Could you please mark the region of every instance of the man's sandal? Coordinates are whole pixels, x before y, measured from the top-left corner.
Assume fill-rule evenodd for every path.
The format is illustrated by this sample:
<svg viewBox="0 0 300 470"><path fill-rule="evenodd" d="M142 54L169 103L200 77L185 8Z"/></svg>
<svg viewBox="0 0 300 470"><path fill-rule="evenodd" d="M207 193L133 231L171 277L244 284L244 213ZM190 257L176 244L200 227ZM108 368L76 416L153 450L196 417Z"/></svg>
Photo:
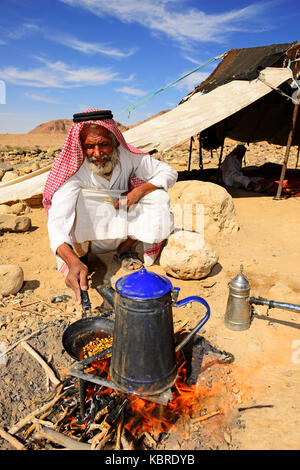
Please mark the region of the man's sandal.
<svg viewBox="0 0 300 470"><path fill-rule="evenodd" d="M120 254L116 254L114 257L114 261L115 261L121 265L119 266L127 271L132 272L140 269L143 267L143 263L138 257L137 253L129 251ZM133 269L133 267L132 267L134 264L139 266L138 267Z"/></svg>

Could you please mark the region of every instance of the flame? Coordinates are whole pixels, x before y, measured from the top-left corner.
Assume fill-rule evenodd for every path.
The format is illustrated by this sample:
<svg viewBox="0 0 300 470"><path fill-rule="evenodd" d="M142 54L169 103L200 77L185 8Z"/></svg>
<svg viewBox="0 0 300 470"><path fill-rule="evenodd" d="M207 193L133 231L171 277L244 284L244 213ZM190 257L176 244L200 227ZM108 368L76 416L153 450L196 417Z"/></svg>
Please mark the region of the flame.
<svg viewBox="0 0 300 470"><path fill-rule="evenodd" d="M168 432L172 429L180 432L180 427L186 439L188 438L193 419L201 416L204 410L209 416L211 413L211 421L213 421L210 432L214 432L212 428L217 429L220 425L221 416L215 416L214 410L219 409L218 415L223 415L224 395L224 384L223 377L224 373L220 372L220 367L213 387L206 385L205 381L200 380L194 385L188 385L187 378L186 364L183 362L178 365L178 377L172 389L173 399L165 406L149 401L136 395L131 395L120 392L110 388L95 386L95 384L88 384L86 391L86 399L88 403L95 394L106 396L112 393L123 396L128 399L126 417L124 426L128 433L133 436L141 435L146 432L155 438L159 437L162 433ZM108 358L95 361L85 368L85 372L110 380L109 367L111 358ZM74 417L68 418L69 422L68 429L72 432L85 429L88 419L82 422ZM209 367L218 362L213 358L206 356L206 364L203 364L199 375L201 379ZM226 407L230 407L229 401ZM219 402L222 400L223 404Z"/></svg>

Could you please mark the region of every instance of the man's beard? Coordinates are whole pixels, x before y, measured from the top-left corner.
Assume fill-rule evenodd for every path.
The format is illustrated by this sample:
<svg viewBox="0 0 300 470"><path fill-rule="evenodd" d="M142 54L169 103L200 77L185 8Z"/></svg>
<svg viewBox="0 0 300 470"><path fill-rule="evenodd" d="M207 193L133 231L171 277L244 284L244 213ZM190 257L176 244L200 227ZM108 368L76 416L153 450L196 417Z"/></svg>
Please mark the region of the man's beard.
<svg viewBox="0 0 300 470"><path fill-rule="evenodd" d="M95 174L104 177L109 177L112 172L118 160L119 155L118 150L116 147L107 157L107 162L103 165L97 165L91 161L93 159L90 159L86 158L86 162L89 169Z"/></svg>

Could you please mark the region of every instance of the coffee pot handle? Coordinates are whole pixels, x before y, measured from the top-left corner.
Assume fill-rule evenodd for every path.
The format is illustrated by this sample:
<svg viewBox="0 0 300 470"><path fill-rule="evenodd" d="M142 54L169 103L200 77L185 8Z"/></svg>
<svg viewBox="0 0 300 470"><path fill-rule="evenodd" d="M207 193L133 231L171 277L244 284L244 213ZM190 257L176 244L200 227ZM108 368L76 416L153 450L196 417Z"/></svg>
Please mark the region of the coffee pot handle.
<svg viewBox="0 0 300 470"><path fill-rule="evenodd" d="M208 320L210 316L210 308L208 304L202 297L195 296L191 296L174 303L173 304L174 307L180 307L187 304L187 303L194 302L198 302L205 306L206 310L206 312L204 316L200 321L188 335L176 346L175 351L176 352L182 349L182 347L186 345L190 340L200 329Z"/></svg>

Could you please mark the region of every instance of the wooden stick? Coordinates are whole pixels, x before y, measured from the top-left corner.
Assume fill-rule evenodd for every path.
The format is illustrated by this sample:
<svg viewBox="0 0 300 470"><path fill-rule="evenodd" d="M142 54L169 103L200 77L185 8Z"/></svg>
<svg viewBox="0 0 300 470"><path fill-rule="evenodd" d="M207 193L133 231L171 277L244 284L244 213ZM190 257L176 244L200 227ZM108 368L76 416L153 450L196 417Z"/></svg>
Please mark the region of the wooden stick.
<svg viewBox="0 0 300 470"><path fill-rule="evenodd" d="M48 307L56 310L64 314L65 312L59 308L49 304L43 300L37 297L35 297L39 300L38 301L42 303Z"/></svg>
<svg viewBox="0 0 300 470"><path fill-rule="evenodd" d="M215 410L217 411L213 411L197 418L192 419L191 421L193 424L196 423L206 420L214 416L221 414L223 414L223 410Z"/></svg>
<svg viewBox="0 0 300 470"><path fill-rule="evenodd" d="M14 447L18 450L26 450L26 447L17 439L13 436L7 432L2 428L0 428L0 436L7 441Z"/></svg>
<svg viewBox="0 0 300 470"><path fill-rule="evenodd" d="M27 308L23 307L12 307L14 311L15 310L24 312L28 312L31 313L35 315L44 315L40 312L31 310Z"/></svg>
<svg viewBox="0 0 300 470"><path fill-rule="evenodd" d="M5 351L1 354L0 355L0 359L13 349L19 344L23 341L25 341L31 338L42 331L50 325L47 325L49 324L45 325L41 328L32 333L17 341L12 345Z"/></svg>
<svg viewBox="0 0 300 470"><path fill-rule="evenodd" d="M59 394L55 397L49 402L42 406L41 408L37 409L22 419L8 430L10 434L15 434L26 425L29 423L31 423L34 418L38 415L45 412L47 410L54 406L57 401L64 395L64 393L60 394L63 386L62 383L59 389Z"/></svg>
<svg viewBox="0 0 300 470"><path fill-rule="evenodd" d="M52 442L54 442L66 448L73 450L91 450L91 446L89 444L80 442L76 440L62 434L48 427L39 424L36 425L36 430L34 434L34 439L40 440L41 439L46 439Z"/></svg>
<svg viewBox="0 0 300 470"><path fill-rule="evenodd" d="M55 386L59 385L60 381L55 375L53 371L50 367L41 357L29 344L24 341L23 340L20 344L26 351L36 359L43 368L46 374L46 375L49 379Z"/></svg>
<svg viewBox="0 0 300 470"><path fill-rule="evenodd" d="M124 414L119 424L118 425L117 430L117 434L116 441L115 450L120 450L121 448L121 438L123 430L124 416Z"/></svg>

